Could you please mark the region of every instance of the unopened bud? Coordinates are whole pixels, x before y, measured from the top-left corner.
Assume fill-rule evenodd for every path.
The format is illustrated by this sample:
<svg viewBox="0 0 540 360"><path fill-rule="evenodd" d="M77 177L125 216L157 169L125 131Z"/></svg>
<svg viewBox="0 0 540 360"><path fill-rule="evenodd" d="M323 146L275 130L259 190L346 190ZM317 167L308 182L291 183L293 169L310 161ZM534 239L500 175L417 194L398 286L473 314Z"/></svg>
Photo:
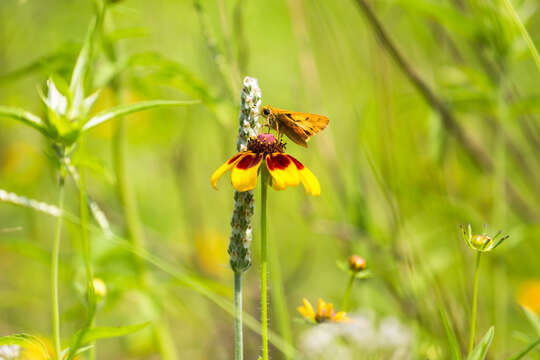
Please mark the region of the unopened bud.
<svg viewBox="0 0 540 360"><path fill-rule="evenodd" d="M107 292L107 288L104 282L99 278L94 278L92 282L94 290L94 293L96 296L101 298L105 296Z"/></svg>
<svg viewBox="0 0 540 360"><path fill-rule="evenodd" d="M367 265L365 259L357 255L353 255L349 257L348 261L349 265L349 269L355 272L359 272L365 270Z"/></svg>
<svg viewBox="0 0 540 360"><path fill-rule="evenodd" d="M479 249L483 249L487 246L488 246L491 241L492 241L490 237L486 235L474 235L471 240L471 242L474 246L475 247Z"/></svg>

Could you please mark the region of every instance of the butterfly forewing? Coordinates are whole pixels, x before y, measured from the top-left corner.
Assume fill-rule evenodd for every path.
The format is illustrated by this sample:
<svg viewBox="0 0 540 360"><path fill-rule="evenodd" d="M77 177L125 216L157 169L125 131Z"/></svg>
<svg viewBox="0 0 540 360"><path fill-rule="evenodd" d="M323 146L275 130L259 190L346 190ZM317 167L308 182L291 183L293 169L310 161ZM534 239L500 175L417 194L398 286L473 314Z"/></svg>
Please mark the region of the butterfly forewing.
<svg viewBox="0 0 540 360"><path fill-rule="evenodd" d="M325 129L329 122L329 120L326 116L314 114L284 110L275 108L271 108L272 115L273 115L278 123L279 131L284 133L287 137L297 144L307 147L307 142L310 137Z"/></svg>

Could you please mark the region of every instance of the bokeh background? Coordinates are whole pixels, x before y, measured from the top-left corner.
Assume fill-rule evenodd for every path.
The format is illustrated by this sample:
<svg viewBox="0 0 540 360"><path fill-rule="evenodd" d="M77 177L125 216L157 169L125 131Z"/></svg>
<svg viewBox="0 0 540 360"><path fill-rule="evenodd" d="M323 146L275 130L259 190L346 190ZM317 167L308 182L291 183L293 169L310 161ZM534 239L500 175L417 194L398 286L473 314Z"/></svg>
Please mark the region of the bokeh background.
<svg viewBox="0 0 540 360"><path fill-rule="evenodd" d="M225 178L217 192L208 184L211 173L235 152L240 90L245 74L259 79L263 103L286 109L326 114L331 125L304 149L290 142L287 150L315 172L323 192L319 198L307 197L301 187L269 193L269 239L273 255L271 297L282 291L286 302L280 309L271 306L271 328L281 335L288 327L299 358L448 359L449 347L439 310L445 307L463 349L467 344L475 253L462 241L458 225L470 222L477 233L488 223L490 235L501 229L511 238L481 261L478 337L492 325L496 328L490 359L508 358L538 336L520 308L520 304L540 313L540 161L540 69L536 67L525 41L501 0L380 0L367 2L407 65L405 69L397 64L356 1L290 0L268 1L214 0L210 1L124 0L110 6L105 25L106 36L93 64L92 89L102 88L95 112L117 104L157 98L202 100L200 105L139 113L94 129L85 138L84 160L88 192L106 214L115 233L130 241L136 236L148 253L137 261L125 243L108 240L100 231L91 231L95 273L107 284L108 292L96 321L102 325L125 325L155 319L169 329L177 359L230 359L232 355L232 316L216 303L230 303L233 287L227 252L233 189ZM94 11L91 0L1 0L0 5L0 103L43 113L37 90L52 73L68 79ZM0 335L26 331L50 339L49 261L55 218L31 209L0 202ZM37 131L0 117L0 189L51 204L56 203L57 176L48 144ZM314 329L297 320L302 296L314 302L319 296L339 306L349 277L336 264L354 253L365 257L373 277L354 285L351 313L358 319L353 338L339 337L326 327ZM66 338L84 322L84 275L78 226L65 224L61 257L61 290L62 330ZM151 328L126 337L97 343L99 359L160 359L160 343ZM255 318L259 317L258 280L258 196L257 192L253 250L254 264L245 277L245 310ZM540 4L535 0L512 0L534 43L540 44ZM134 235L119 186L118 151L125 151L126 178L121 180L132 191L138 234ZM258 333L246 328L246 358L255 360L261 348ZM68 180L66 209L77 214L78 192ZM151 279L150 289L142 287L136 270L142 260ZM426 101L426 89L410 81L414 72L439 103ZM285 356L272 345L272 358L281 360ZM540 358L540 351L531 352L530 359Z"/></svg>

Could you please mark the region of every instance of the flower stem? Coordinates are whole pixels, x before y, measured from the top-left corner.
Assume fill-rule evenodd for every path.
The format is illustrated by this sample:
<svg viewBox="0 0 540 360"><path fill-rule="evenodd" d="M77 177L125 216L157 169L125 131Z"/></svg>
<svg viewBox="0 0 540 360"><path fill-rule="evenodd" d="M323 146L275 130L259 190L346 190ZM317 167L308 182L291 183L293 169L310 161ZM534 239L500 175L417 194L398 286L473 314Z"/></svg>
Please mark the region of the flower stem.
<svg viewBox="0 0 540 360"><path fill-rule="evenodd" d="M261 179L261 255L261 322L262 346L263 360L268 360L268 310L267 287L268 274L267 273L268 266L267 231L266 227L267 221L267 193L266 174L263 168Z"/></svg>
<svg viewBox="0 0 540 360"><path fill-rule="evenodd" d="M471 317L470 334L469 349L468 353L470 354L474 348L474 344L476 324L477 303L478 293L478 288L479 272L481 252L477 251L475 266L474 282L473 289L473 295L472 312Z"/></svg>
<svg viewBox="0 0 540 360"><path fill-rule="evenodd" d="M234 272L234 323L235 333L234 337L235 345L235 360L243 360L243 340L242 317L242 272Z"/></svg>
<svg viewBox="0 0 540 360"><path fill-rule="evenodd" d="M351 274L345 291L342 304L341 310L344 311L348 311L348 308L350 300L350 296L353 284L354 284L355 277L355 273L351 271Z"/></svg>
<svg viewBox="0 0 540 360"><path fill-rule="evenodd" d="M55 359L60 359L61 353L60 330L59 301L58 303L58 278L59 256L62 221L62 216L58 216L57 218L55 235L52 254L51 265L51 277L52 299L52 316L53 338ZM57 207L63 212L64 196L64 176L61 175L59 183L59 189Z"/></svg>

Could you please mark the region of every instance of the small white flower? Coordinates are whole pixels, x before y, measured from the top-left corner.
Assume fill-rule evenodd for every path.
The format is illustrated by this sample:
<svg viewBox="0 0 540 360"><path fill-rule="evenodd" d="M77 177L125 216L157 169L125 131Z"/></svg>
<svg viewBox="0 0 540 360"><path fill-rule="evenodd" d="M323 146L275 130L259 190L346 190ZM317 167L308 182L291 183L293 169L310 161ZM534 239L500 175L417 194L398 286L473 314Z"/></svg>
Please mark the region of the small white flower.
<svg viewBox="0 0 540 360"><path fill-rule="evenodd" d="M2 345L4 346L0 346L0 360L14 360L19 358L20 354L20 346L16 345Z"/></svg>
<svg viewBox="0 0 540 360"><path fill-rule="evenodd" d="M412 336L410 330L393 317L386 317L378 322L372 312L350 315L351 322L341 323L331 323L315 326L301 335L300 346L308 360L336 358L347 360L355 358L359 354L377 354L383 356L382 359L403 360L411 360ZM343 347L343 339L349 346ZM339 357L333 356L339 352Z"/></svg>

